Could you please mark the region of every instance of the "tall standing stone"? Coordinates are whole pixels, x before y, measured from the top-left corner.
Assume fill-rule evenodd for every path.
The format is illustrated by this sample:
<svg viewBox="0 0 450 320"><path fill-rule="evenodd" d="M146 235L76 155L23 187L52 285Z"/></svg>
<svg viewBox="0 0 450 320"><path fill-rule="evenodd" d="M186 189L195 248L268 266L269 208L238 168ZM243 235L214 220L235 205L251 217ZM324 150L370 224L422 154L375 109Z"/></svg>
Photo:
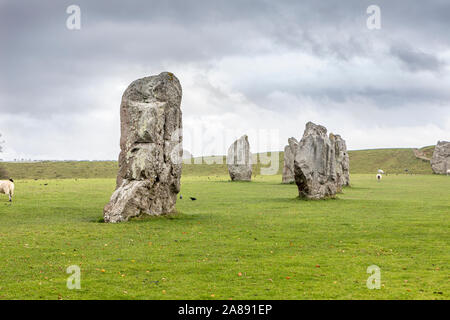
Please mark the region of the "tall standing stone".
<svg viewBox="0 0 450 320"><path fill-rule="evenodd" d="M121 117L121 152L119 158L119 171L117 179L117 187L111 198L110 202L104 208L104 222L117 222L126 221L131 218L143 215L159 215L173 212L180 186L182 155L182 113L180 107L182 95L182 90L179 80L171 73L165 72L158 75L143 78L132 82L123 94L120 113Z"/></svg>
<svg viewBox="0 0 450 320"><path fill-rule="evenodd" d="M448 141L439 141L436 146L431 160L431 165L432 169L435 174L447 174L447 170L450 170L450 142Z"/></svg>
<svg viewBox="0 0 450 320"><path fill-rule="evenodd" d="M335 149L336 169L336 175L338 191L341 191L343 186L349 186L350 182L349 173L349 157L345 140L339 135L335 135L330 132L330 140L334 145Z"/></svg>
<svg viewBox="0 0 450 320"><path fill-rule="evenodd" d="M298 141L294 138L292 137L288 139L288 144L284 149L284 164L282 176L282 183L286 183L286 184L295 182L294 166L295 154L296 150L298 147Z"/></svg>
<svg viewBox="0 0 450 320"><path fill-rule="evenodd" d="M335 196L337 190L337 182L335 152L335 147L327 134L327 129L320 125L316 125L311 122L307 122L304 134L298 145L295 155L294 167L295 179L298 189L300 198L314 199L318 199Z"/></svg>
<svg viewBox="0 0 450 320"><path fill-rule="evenodd" d="M250 147L247 135L244 135L233 143L229 148L227 156L227 164L229 173L232 181L251 181L252 169L252 155L250 151Z"/></svg>

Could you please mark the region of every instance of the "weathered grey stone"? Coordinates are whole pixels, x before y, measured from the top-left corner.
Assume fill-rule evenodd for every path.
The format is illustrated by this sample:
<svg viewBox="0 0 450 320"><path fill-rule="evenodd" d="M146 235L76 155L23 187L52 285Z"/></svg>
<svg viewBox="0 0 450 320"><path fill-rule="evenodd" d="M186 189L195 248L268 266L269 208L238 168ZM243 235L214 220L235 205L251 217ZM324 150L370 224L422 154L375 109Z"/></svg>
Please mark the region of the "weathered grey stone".
<svg viewBox="0 0 450 320"><path fill-rule="evenodd" d="M338 192L340 192L344 186L349 186L350 182L349 171L349 157L345 140L339 135L335 135L330 132L330 141L334 142L335 151L336 167L336 175Z"/></svg>
<svg viewBox="0 0 450 320"><path fill-rule="evenodd" d="M227 156L227 164L229 173L232 181L251 181L252 169L252 155L250 151L250 147L247 135L244 135L233 143L229 148Z"/></svg>
<svg viewBox="0 0 450 320"><path fill-rule="evenodd" d="M117 179L117 187L111 198L110 202L104 208L104 222L115 222L126 221L131 218L143 215L159 215L173 212L180 186L182 155L182 113L180 107L182 95L182 90L179 80L171 73L165 72L155 76L147 77L134 81L123 94L121 106L121 152L119 158L119 171Z"/></svg>
<svg viewBox="0 0 450 320"><path fill-rule="evenodd" d="M282 176L282 183L286 183L286 184L295 182L294 166L295 154L296 150L298 147L298 141L294 138L292 137L288 139L288 144L284 149L284 164Z"/></svg>
<svg viewBox="0 0 450 320"><path fill-rule="evenodd" d="M448 170L450 170L450 142L448 141L439 141L436 146L431 160L431 165L432 169L435 174L447 174Z"/></svg>
<svg viewBox="0 0 450 320"><path fill-rule="evenodd" d="M320 199L328 197L333 197L337 191L337 178L336 171L335 148L334 143L331 142L325 127L308 122L305 129L304 134L298 145L295 155L294 168L295 179L298 189L300 198L315 199Z"/></svg>

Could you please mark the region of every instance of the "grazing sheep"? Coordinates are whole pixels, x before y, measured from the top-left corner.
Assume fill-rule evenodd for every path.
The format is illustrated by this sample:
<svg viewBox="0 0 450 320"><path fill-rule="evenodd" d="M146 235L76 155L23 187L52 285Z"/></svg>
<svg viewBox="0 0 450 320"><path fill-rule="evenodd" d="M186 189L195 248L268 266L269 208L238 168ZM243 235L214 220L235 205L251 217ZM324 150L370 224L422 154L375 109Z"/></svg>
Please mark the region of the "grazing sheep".
<svg viewBox="0 0 450 320"><path fill-rule="evenodd" d="M378 182L382 179L382 175L381 174L377 174L376 177L378 181Z"/></svg>
<svg viewBox="0 0 450 320"><path fill-rule="evenodd" d="M384 174L385 173L382 169L378 169L378 173L380 174Z"/></svg>
<svg viewBox="0 0 450 320"><path fill-rule="evenodd" d="M9 181L0 181L0 194L5 194L9 196L9 201L12 202L12 198L14 194L14 182L11 178Z"/></svg>
<svg viewBox="0 0 450 320"><path fill-rule="evenodd" d="M447 172L447 176L450 175L450 169L448 169Z"/></svg>

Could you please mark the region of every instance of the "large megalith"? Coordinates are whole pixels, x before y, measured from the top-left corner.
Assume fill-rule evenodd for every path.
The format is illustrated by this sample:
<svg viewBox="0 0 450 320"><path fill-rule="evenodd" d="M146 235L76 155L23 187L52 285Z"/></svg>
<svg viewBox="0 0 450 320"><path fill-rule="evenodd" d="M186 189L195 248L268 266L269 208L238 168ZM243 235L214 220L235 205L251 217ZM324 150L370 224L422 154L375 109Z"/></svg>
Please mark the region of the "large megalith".
<svg viewBox="0 0 450 320"><path fill-rule="evenodd" d="M298 188L300 198L315 199L320 199L328 197L333 197L337 191L336 163L335 156L335 147L327 134L327 129L320 125L316 125L311 122L307 122L303 136L299 143L295 154L294 167L295 181Z"/></svg>
<svg viewBox="0 0 450 320"><path fill-rule="evenodd" d="M450 170L450 142L448 141L439 141L436 146L431 160L431 165L432 169L435 174L447 174L447 171Z"/></svg>
<svg viewBox="0 0 450 320"><path fill-rule="evenodd" d="M288 144L284 149L284 165L282 175L282 183L287 183L285 184L293 183L295 182L294 167L294 162L296 149L298 148L298 141L294 138L292 137L288 139Z"/></svg>
<svg viewBox="0 0 450 320"><path fill-rule="evenodd" d="M229 173L232 181L251 181L252 171L252 155L250 151L250 147L247 135L245 135L238 139L229 147L227 157L227 164Z"/></svg>
<svg viewBox="0 0 450 320"><path fill-rule="evenodd" d="M336 164L335 169L336 167L336 173L337 185L338 191L341 191L343 187L350 185L349 168L349 157L345 140L339 135L335 135L330 132L330 142L334 143Z"/></svg>
<svg viewBox="0 0 450 320"><path fill-rule="evenodd" d="M182 90L179 80L171 73L165 72L158 75L143 78L132 82L123 94L120 112L121 120L121 152L119 158L119 170L116 190L113 194L110 201L104 208L104 222L119 222L143 215L160 215L173 212L180 187L180 181L182 166L182 113L180 107L182 95Z"/></svg>

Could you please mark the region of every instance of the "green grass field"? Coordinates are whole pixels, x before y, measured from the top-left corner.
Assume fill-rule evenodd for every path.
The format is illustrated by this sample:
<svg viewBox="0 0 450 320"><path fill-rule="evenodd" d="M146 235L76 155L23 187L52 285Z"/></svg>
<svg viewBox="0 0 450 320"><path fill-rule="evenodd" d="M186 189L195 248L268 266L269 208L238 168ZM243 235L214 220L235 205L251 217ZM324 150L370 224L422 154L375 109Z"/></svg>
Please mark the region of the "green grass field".
<svg viewBox="0 0 450 320"><path fill-rule="evenodd" d="M182 179L182 192L184 199L177 202L178 214L170 217L139 219L119 224L101 224L102 209L114 189L114 179L16 180L16 201L9 205L5 196L0 194L0 299L449 299L450 221L450 177L434 175L388 175L378 184L373 175L351 174L352 185L335 199L316 201L298 201L296 185L280 185L281 176L258 176L250 183L229 182L227 176L197 176L185 174ZM81 266L81 290L67 290L66 285L66 268L71 265ZM367 268L370 264L381 267L381 290L370 290L366 288ZM198 201L187 200L189 196L196 196Z"/></svg>
<svg viewBox="0 0 450 320"><path fill-rule="evenodd" d="M0 167L5 169L6 173L0 175L3 179L11 177L15 179L56 179L79 178L115 178L118 170L118 165L116 161L99 161L95 162L81 161L54 162L44 161L46 162L26 163L14 163L12 162L0 163ZM349 151L351 173L372 173L376 174L378 169L382 169L387 173L405 173L405 169L408 169L410 173L419 174L432 174L430 163L415 157L412 149L380 149ZM228 175L225 158L221 156L215 157L207 157L200 162L206 165L190 164L186 163L182 166L184 174L190 176L207 176ZM281 175L284 161L284 152L278 152L278 173ZM430 158L434 150L434 146L420 148ZM260 174L261 163L260 164L258 155L258 160L253 170L256 176ZM206 162L213 160L220 164L206 164ZM191 161L201 160L198 158Z"/></svg>
<svg viewBox="0 0 450 320"><path fill-rule="evenodd" d="M431 162L416 158L412 149L378 149L353 151L349 152L350 160L350 168L352 173L367 173L372 172L376 173L378 169L383 169L386 173L391 174L405 173L405 169L407 169L409 173L418 174L433 174L430 163ZM430 151L430 148L422 149L428 155ZM435 147L431 147L433 151Z"/></svg>

